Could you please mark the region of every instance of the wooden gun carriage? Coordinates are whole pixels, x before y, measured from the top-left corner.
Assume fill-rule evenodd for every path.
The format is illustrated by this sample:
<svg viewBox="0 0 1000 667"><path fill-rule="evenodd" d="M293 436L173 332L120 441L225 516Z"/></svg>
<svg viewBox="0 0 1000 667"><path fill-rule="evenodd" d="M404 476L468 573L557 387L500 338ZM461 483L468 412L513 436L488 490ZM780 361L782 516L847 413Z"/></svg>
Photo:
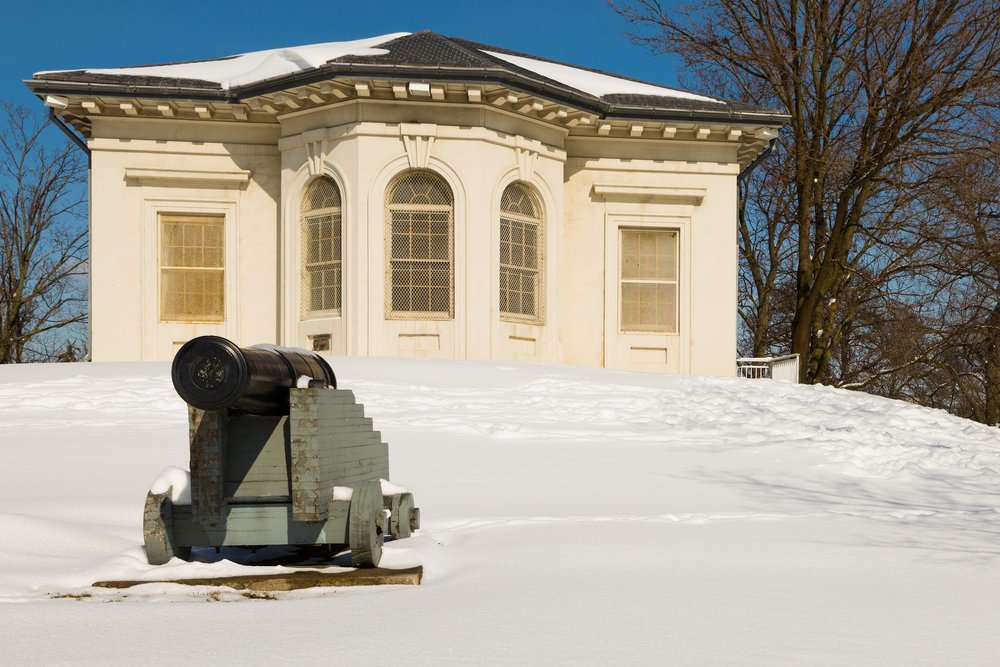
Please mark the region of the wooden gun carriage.
<svg viewBox="0 0 1000 667"><path fill-rule="evenodd" d="M337 388L335 374L323 358L303 350L268 347L241 348L221 337L204 336L189 341L178 352L171 367L174 387L189 406L191 501L188 506L171 502L172 489L147 495L144 513L144 543L150 564L165 564L172 556L187 558L192 546L326 545L332 551L350 547L355 567L378 566L384 534L400 540L419 527L419 512L410 493L391 488L383 492L382 480L388 480L388 448L351 391Z"/></svg>

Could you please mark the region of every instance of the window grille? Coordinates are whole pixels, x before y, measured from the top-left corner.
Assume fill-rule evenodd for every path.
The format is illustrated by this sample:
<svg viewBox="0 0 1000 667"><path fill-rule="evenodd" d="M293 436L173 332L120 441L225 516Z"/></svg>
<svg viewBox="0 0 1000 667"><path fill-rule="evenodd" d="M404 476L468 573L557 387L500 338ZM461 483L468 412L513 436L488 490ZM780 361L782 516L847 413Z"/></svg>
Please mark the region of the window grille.
<svg viewBox="0 0 1000 667"><path fill-rule="evenodd" d="M451 319L454 313L453 199L450 187L439 177L427 171L409 171L388 186L386 197L386 317L394 319Z"/></svg>
<svg viewBox="0 0 1000 667"><path fill-rule="evenodd" d="M342 269L342 222L341 199L339 188L330 178L323 177L314 181L305 192L302 205L301 233L302 245L302 305L303 317L318 312L336 313L341 309L343 276Z"/></svg>
<svg viewBox="0 0 1000 667"><path fill-rule="evenodd" d="M161 214L159 218L160 228L160 319L164 321L197 322L223 322L225 315L224 280L224 216Z"/></svg>
<svg viewBox="0 0 1000 667"><path fill-rule="evenodd" d="M513 183L506 188L501 199L500 213L499 306L502 319L540 324L543 319L543 249L542 242L544 234L543 216L540 202L528 186L522 183Z"/></svg>
<svg viewBox="0 0 1000 667"><path fill-rule="evenodd" d="M622 229L621 234L620 327L622 332L677 333L678 258L678 235L677 231Z"/></svg>

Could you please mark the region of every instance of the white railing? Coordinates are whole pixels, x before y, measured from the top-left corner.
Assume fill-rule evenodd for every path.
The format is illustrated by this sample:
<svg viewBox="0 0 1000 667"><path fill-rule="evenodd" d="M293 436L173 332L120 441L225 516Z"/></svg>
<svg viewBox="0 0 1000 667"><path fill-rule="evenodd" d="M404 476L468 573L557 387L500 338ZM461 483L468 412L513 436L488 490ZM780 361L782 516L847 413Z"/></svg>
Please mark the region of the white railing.
<svg viewBox="0 0 1000 667"><path fill-rule="evenodd" d="M799 354L793 354L775 357L737 358L737 376L752 379L772 379L797 383L799 371Z"/></svg>

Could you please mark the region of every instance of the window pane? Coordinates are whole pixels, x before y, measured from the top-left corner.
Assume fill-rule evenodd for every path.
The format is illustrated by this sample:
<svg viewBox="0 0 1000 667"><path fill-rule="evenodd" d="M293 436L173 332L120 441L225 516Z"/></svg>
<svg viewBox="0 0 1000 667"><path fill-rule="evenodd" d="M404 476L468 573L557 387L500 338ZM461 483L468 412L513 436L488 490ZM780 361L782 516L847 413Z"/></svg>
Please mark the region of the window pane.
<svg viewBox="0 0 1000 667"><path fill-rule="evenodd" d="M677 280L677 233L672 231L648 230L623 230L621 237L621 263L623 279L646 280Z"/></svg>
<svg viewBox="0 0 1000 667"><path fill-rule="evenodd" d="M201 322L220 322L224 320L224 218L220 216L160 214L160 318L166 321Z"/></svg>
<svg viewBox="0 0 1000 667"><path fill-rule="evenodd" d="M431 258L430 241L430 237L427 235L420 234L422 235L414 235L411 242L410 258L418 259L427 259Z"/></svg>
<svg viewBox="0 0 1000 667"><path fill-rule="evenodd" d="M678 263L677 259L678 237L677 232L664 230L621 230L621 275L620 326L622 331L635 332L673 333L677 331L677 288Z"/></svg>
<svg viewBox="0 0 1000 667"><path fill-rule="evenodd" d="M338 208L341 206L339 189L334 181L328 178L324 177L316 180L310 185L305 194L302 207L303 212L307 212L316 210L330 208Z"/></svg>
<svg viewBox="0 0 1000 667"><path fill-rule="evenodd" d="M621 325L623 331L672 333L676 331L676 284L638 283L621 283Z"/></svg>

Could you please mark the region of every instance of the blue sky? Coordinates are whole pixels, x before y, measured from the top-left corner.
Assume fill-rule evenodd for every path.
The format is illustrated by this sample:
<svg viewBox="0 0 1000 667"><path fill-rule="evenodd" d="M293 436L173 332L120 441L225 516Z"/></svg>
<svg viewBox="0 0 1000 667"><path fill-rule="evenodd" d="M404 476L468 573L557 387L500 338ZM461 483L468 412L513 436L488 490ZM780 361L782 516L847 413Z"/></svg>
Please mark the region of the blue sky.
<svg viewBox="0 0 1000 667"><path fill-rule="evenodd" d="M626 23L601 0L512 0L498 1L476 0L374 0L307 2L288 0L283 2L203 0L148 1L92 0L86 3L39 0L15 0L3 10L6 24L4 53L0 62L0 98L11 102L43 108L21 82L40 70L110 67L208 58L279 47L351 39L401 31L414 32L427 29L449 36L458 36L536 55L622 74L659 84L677 86L677 63L630 43L625 36Z"/></svg>

